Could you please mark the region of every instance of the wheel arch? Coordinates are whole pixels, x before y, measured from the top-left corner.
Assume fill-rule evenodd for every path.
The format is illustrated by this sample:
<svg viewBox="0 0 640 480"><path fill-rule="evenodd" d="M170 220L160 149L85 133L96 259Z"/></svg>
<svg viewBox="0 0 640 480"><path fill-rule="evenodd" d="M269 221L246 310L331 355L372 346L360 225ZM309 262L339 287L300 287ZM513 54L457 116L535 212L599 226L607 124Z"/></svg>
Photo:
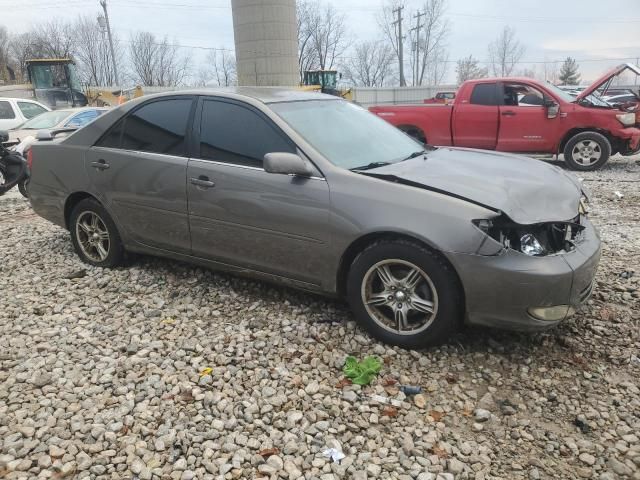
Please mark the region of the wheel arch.
<svg viewBox="0 0 640 480"><path fill-rule="evenodd" d="M353 241L342 254L338 268L336 282L336 288L337 294L343 298L346 294L347 277L351 266L358 254L373 243L383 240L402 240L417 244L436 255L451 268L457 278L463 300L463 305L466 306L464 285L463 285L459 274L454 266L443 253L432 245L419 238L405 233L390 231L378 231L365 234Z"/></svg>
<svg viewBox="0 0 640 480"><path fill-rule="evenodd" d="M69 231L69 224L71 213L76 205L81 201L87 199L93 199L97 202L101 204L101 202L93 195L87 192L79 191L80 192L75 192L68 196L65 201L64 208L64 218L65 226Z"/></svg>
<svg viewBox="0 0 640 480"><path fill-rule="evenodd" d="M397 126L397 128L413 138L418 140L425 144L427 143L427 138L424 130L416 125L408 123L404 123ZM411 133L410 132L417 133L422 138L419 138Z"/></svg>
<svg viewBox="0 0 640 480"><path fill-rule="evenodd" d="M609 142L612 150L611 155L613 155L615 147L615 139L609 131L595 127L577 127L569 130L563 137L558 148L558 153L563 153L567 143L577 134L586 133L597 133L603 135Z"/></svg>

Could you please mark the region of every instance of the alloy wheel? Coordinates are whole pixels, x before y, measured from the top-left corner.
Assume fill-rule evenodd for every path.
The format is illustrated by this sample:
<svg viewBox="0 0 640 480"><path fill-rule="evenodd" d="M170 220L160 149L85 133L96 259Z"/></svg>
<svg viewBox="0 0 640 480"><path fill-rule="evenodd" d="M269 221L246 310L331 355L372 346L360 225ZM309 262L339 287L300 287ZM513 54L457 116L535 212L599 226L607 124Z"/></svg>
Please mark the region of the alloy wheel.
<svg viewBox="0 0 640 480"><path fill-rule="evenodd" d="M407 261L398 259L387 259L374 264L365 274L362 282L361 291L362 302L371 318L382 327L396 334L403 335L413 335L426 329L433 323L438 311L438 296L434 285L430 278L421 268Z"/></svg>
<svg viewBox="0 0 640 480"><path fill-rule="evenodd" d="M602 150L600 144L593 140L584 140L577 143L572 150L572 159L577 163L584 166L590 166L599 161L602 155Z"/></svg>
<svg viewBox="0 0 640 480"><path fill-rule="evenodd" d="M76 223L76 235L81 251L86 257L95 262L103 262L109 256L110 242L110 238L108 230L104 221L97 213L90 211L85 211L78 216Z"/></svg>

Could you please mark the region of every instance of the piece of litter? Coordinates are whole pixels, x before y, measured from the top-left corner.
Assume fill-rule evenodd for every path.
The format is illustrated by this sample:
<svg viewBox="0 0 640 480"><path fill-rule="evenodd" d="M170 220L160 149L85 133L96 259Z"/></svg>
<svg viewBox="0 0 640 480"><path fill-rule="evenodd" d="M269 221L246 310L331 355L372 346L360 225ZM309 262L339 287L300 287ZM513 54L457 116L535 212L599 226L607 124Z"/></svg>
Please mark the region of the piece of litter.
<svg viewBox="0 0 640 480"><path fill-rule="evenodd" d="M614 191L614 195L619 199L623 198L624 196L621 192L617 191Z"/></svg>
<svg viewBox="0 0 640 480"><path fill-rule="evenodd" d="M341 451L337 449L333 448L329 448L329 449L324 450L323 455L328 458L331 458L334 463L339 463L340 461L341 460L345 458L345 454Z"/></svg>
<svg viewBox="0 0 640 480"><path fill-rule="evenodd" d="M212 373L213 369L210 367L206 367L200 372L200 376L203 377Z"/></svg>
<svg viewBox="0 0 640 480"><path fill-rule="evenodd" d="M420 386L407 385L403 385L399 387L402 392L406 395L415 395L421 393L422 389Z"/></svg>
<svg viewBox="0 0 640 480"><path fill-rule="evenodd" d="M380 395L374 394L369 398L374 401L378 403L386 404L389 403L389 399L386 397Z"/></svg>

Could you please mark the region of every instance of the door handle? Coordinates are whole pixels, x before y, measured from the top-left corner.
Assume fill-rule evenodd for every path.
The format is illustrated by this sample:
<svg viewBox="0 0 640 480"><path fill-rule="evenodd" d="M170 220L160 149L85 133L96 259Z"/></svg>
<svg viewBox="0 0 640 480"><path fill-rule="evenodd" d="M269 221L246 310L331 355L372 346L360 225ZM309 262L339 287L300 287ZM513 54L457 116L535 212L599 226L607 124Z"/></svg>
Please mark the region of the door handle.
<svg viewBox="0 0 640 480"><path fill-rule="evenodd" d="M503 111L501 114L504 116L515 116L516 114L516 112L512 111Z"/></svg>
<svg viewBox="0 0 640 480"><path fill-rule="evenodd" d="M101 170L105 170L109 168L111 166L102 159L100 159L100 160L92 162L92 166L97 169Z"/></svg>
<svg viewBox="0 0 640 480"><path fill-rule="evenodd" d="M192 177L190 179L190 183L197 186L205 188L211 188L215 186L214 182L209 180L209 178L205 176L199 176L198 178Z"/></svg>

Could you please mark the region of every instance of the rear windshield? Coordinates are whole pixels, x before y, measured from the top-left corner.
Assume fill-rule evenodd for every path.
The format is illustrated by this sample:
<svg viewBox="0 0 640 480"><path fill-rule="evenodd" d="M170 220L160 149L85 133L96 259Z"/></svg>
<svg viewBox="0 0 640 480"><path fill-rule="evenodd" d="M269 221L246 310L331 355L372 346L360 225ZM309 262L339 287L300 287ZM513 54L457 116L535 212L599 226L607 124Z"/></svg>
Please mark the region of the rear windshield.
<svg viewBox="0 0 640 480"><path fill-rule="evenodd" d="M18 129L45 129L52 128L63 122L66 118L70 116L70 111L58 110L57 111L45 112L22 124Z"/></svg>

